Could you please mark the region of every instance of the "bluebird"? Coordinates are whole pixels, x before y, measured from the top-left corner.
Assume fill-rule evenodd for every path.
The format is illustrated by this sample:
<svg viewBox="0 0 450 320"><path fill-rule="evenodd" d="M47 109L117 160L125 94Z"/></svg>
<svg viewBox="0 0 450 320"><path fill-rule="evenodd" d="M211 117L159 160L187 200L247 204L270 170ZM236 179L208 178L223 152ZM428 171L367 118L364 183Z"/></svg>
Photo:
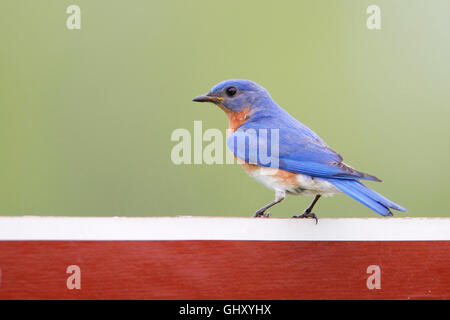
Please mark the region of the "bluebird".
<svg viewBox="0 0 450 320"><path fill-rule="evenodd" d="M320 197L340 193L345 193L374 211L383 216L392 216L391 208L402 212L407 210L364 185L360 180L365 180L381 182L377 177L356 170L343 162L343 158L326 144L317 134L294 118L274 101L267 90L254 82L243 79L234 79L221 82L213 87L207 94L196 97L193 101L214 103L222 109L228 117L229 122L228 129L227 145L248 175L275 192L275 200L256 211L253 217L267 217L271 215L268 209L284 200L287 194L294 195L309 195L315 197L306 210L301 214L292 216L296 218L314 218L317 224L318 218L312 211ZM256 150L269 150L268 145L274 142L278 143L278 153L270 156L276 156L276 168L272 165L275 161L265 162ZM257 137L252 141L249 131ZM277 135L267 134L276 130ZM251 158L252 152L258 156Z"/></svg>

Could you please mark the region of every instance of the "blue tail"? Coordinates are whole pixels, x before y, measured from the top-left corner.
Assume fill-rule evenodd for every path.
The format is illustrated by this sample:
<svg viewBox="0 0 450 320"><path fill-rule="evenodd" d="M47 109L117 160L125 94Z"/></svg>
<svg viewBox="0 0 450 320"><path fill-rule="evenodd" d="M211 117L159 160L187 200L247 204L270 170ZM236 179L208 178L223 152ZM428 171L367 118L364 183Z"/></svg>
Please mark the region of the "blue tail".
<svg viewBox="0 0 450 320"><path fill-rule="evenodd" d="M362 183L356 180L332 179L327 180L343 192L383 216L391 216L393 215L389 208L397 210L406 212L407 210L399 205L394 203L378 193L362 184Z"/></svg>

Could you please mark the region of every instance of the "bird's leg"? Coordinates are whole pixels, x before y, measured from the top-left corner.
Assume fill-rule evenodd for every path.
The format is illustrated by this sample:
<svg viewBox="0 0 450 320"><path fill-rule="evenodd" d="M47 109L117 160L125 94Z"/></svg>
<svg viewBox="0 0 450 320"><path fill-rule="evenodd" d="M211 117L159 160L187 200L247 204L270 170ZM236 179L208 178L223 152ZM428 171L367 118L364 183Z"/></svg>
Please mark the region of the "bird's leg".
<svg viewBox="0 0 450 320"><path fill-rule="evenodd" d="M285 192L285 191L276 190L275 193L275 200L272 202L263 207L256 211L253 217L270 217L270 212L266 212L266 210L278 203L284 200L286 195Z"/></svg>
<svg viewBox="0 0 450 320"><path fill-rule="evenodd" d="M318 222L318 218L315 214L311 212L316 203L319 199L322 196L320 195L316 195L314 199L307 209L300 215L293 216L293 218L312 218L316 220L316 225Z"/></svg>

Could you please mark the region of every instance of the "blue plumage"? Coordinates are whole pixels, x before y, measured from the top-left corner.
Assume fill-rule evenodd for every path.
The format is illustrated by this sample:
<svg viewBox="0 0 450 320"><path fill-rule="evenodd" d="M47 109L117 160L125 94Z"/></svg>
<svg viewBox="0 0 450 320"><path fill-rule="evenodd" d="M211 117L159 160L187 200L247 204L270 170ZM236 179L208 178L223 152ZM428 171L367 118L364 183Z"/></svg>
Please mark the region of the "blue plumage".
<svg viewBox="0 0 450 320"><path fill-rule="evenodd" d="M360 182L356 180L347 180L329 179L329 181L339 189L354 199L360 202L381 215L386 216L392 216L392 212L388 209L390 208L401 211L407 211L406 209L394 203L378 193L364 185Z"/></svg>
<svg viewBox="0 0 450 320"><path fill-rule="evenodd" d="M255 83L248 80L228 80L218 84L205 96L198 97L193 101L206 101L216 103L230 115L241 115L244 119L227 139L227 144L236 157L247 163L253 164L263 167L275 167L289 172L300 174L310 178L319 178L331 184L341 191L383 216L392 216L390 208L401 211L406 211L406 209L394 203L362 184L359 180L382 181L374 176L358 171L343 163L343 158L326 144L319 136L306 126L298 121L276 103L265 89ZM274 142L278 144L275 161L267 162L267 157L261 157L260 150L266 150L270 153ZM278 187L274 185L273 189L277 192L285 192ZM266 206L257 212L263 212L270 206ZM275 202L268 205L272 206Z"/></svg>

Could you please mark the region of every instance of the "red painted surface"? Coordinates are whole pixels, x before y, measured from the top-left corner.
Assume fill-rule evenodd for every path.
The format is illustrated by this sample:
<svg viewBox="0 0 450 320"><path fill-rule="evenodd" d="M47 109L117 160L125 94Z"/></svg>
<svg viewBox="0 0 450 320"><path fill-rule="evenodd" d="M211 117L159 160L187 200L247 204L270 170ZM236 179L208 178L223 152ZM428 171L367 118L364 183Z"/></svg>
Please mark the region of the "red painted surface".
<svg viewBox="0 0 450 320"><path fill-rule="evenodd" d="M303 241L295 242L273 241L0 241L0 299L450 299L450 241L354 242L315 242ZM78 265L81 269L81 290L69 290L66 286L66 268L70 265ZM366 272L368 265L379 265L381 269L381 289L368 290L366 283L369 276Z"/></svg>

